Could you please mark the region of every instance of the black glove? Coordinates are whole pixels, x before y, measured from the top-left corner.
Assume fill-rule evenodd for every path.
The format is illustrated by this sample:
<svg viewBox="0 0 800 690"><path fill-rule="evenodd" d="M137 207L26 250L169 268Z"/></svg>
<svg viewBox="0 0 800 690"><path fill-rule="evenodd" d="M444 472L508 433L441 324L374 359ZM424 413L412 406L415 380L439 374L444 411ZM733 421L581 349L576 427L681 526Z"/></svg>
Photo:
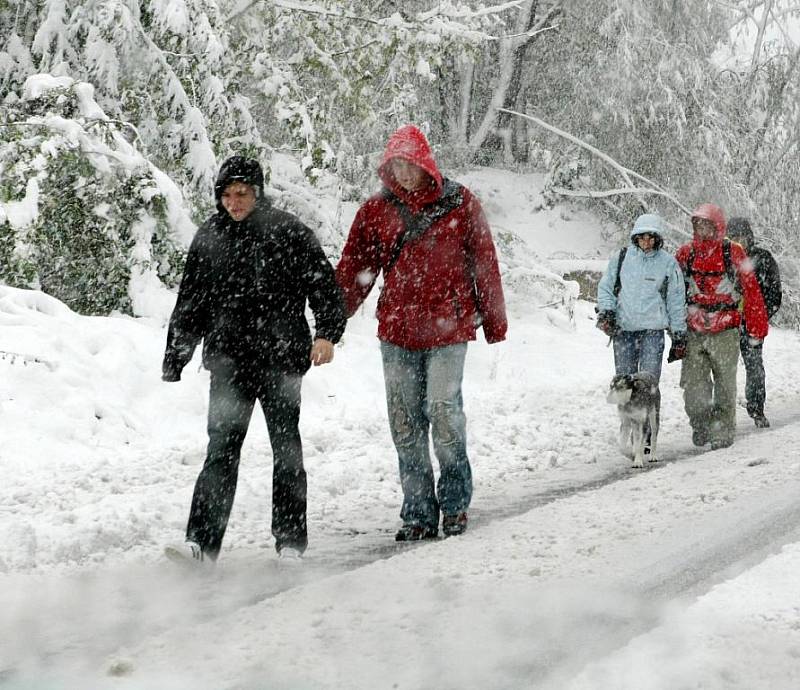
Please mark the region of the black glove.
<svg viewBox="0 0 800 690"><path fill-rule="evenodd" d="M181 376L182 366L170 357L165 357L164 361L162 364L162 381L169 382L177 382L181 380Z"/></svg>
<svg viewBox="0 0 800 690"><path fill-rule="evenodd" d="M596 321L596 327L602 331L608 336L613 338L618 329L616 323L615 313L609 310L599 311Z"/></svg>
<svg viewBox="0 0 800 690"><path fill-rule="evenodd" d="M169 382L177 382L181 380L181 372L174 370L164 371L162 374L162 381Z"/></svg>
<svg viewBox="0 0 800 690"><path fill-rule="evenodd" d="M671 346L668 353L667 362L669 363L682 359L686 356L687 344L687 340L685 331L672 334Z"/></svg>

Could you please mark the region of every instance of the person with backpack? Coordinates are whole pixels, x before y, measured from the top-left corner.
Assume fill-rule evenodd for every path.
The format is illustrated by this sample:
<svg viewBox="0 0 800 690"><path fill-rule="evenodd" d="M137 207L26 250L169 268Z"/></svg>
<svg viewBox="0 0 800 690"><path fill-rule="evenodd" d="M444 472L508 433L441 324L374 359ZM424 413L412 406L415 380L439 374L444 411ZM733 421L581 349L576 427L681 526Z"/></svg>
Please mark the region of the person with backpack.
<svg viewBox="0 0 800 690"><path fill-rule="evenodd" d="M660 380L665 342L664 330L669 330L671 341L668 362L683 358L686 345L686 312L684 280L677 262L673 256L663 249L664 221L659 215L649 213L638 216L630 233L630 244L611 256L606 269L598 285L598 314L596 326L612 339L616 374L635 374L642 371L651 373L656 382ZM656 390L656 411L660 415L660 392ZM650 454L649 430L645 448L645 456Z"/></svg>
<svg viewBox="0 0 800 690"><path fill-rule="evenodd" d="M170 321L161 379L176 382L202 339L202 363L210 372L207 455L195 485L184 542L165 547L166 556L197 565L217 561L236 491L240 453L256 400L260 402L266 421L273 455L272 532L279 557L297 560L307 547L307 485L299 427L302 378L312 364L318 366L332 361L334 344L340 339L346 324L343 301L331 265L312 230L295 217L274 207L265 196L263 170L257 160L234 156L223 163L215 184L216 211L197 231L190 246L177 299ZM307 303L316 319L313 339L305 313Z"/></svg>
<svg viewBox="0 0 800 690"><path fill-rule="evenodd" d="M750 259L764 300L768 318L770 321L782 305L782 291L779 268L772 254L766 249L755 244L754 236L749 219L742 217L733 217L728 224L728 236L730 240L742 245ZM745 391L747 412L758 428L768 428L770 424L764 412L766 398L765 379L765 371L763 361L763 343L752 344L746 328L746 318L743 318L740 328L739 346L746 373Z"/></svg>
<svg viewBox="0 0 800 690"><path fill-rule="evenodd" d="M390 136L377 172L385 187L358 208L335 273L345 296L347 315L352 316L373 288L380 272L383 276L383 286L377 306L378 329L383 365L390 430L398 456L400 478L404 497L400 515L403 523L396 535L397 542L437 538L441 513L444 536L459 535L467 529L467 513L472 497L472 475L466 447L466 421L462 401L462 378L468 342L476 339L476 329L482 326L487 343L504 341L507 329L504 295L492 234L478 199L467 188L442 176L425 135L414 125L402 126ZM435 486L429 447L430 434L441 474Z"/></svg>
<svg viewBox="0 0 800 690"><path fill-rule="evenodd" d="M759 346L768 333L767 311L753 268L742 246L725 238L727 228L723 211L715 204L703 203L692 212L693 239L679 248L676 257L685 277L688 309L688 333L686 355L682 363L681 386L684 391L684 405L692 430L692 441L697 447L711 443L712 450L733 445L736 420L736 377L739 352L739 329L743 322L749 345Z"/></svg>

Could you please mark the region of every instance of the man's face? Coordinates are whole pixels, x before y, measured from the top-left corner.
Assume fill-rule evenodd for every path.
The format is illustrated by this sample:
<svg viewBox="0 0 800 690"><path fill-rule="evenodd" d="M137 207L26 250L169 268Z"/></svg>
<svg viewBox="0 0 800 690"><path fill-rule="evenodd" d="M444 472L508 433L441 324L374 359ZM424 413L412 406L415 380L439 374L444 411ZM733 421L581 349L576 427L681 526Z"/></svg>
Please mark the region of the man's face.
<svg viewBox="0 0 800 690"><path fill-rule="evenodd" d="M744 237L740 236L733 235L729 235L728 238L733 242L740 244L745 250L749 250L748 243Z"/></svg>
<svg viewBox="0 0 800 690"><path fill-rule="evenodd" d="M256 202L256 197L254 188L250 185L239 181L235 181L226 186L221 196L222 205L229 214L233 220L238 222L244 220L254 209Z"/></svg>
<svg viewBox="0 0 800 690"><path fill-rule="evenodd" d="M393 158L390 162L390 171L397 182L406 190L410 192L414 192L422 189L430 183L430 178L426 172L420 167L401 158Z"/></svg>
<svg viewBox="0 0 800 690"><path fill-rule="evenodd" d="M699 240L707 240L714 239L716 232L716 226L712 221L704 218L693 217L691 220L694 234Z"/></svg>

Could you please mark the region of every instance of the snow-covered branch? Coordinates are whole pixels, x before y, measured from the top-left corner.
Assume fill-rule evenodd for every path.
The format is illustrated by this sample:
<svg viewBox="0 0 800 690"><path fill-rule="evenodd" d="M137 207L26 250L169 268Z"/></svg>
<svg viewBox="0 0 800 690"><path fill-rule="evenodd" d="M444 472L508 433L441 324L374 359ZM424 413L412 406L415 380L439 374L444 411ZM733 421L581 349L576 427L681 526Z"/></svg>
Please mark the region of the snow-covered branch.
<svg viewBox="0 0 800 690"><path fill-rule="evenodd" d="M561 187L551 187L552 191L557 194L562 196L600 199L615 196L619 196L629 194L643 194L661 196L668 199L677 205L682 211L691 216L691 212L666 191L652 188L630 187L625 187L601 191L595 190L574 190Z"/></svg>
<svg viewBox="0 0 800 690"><path fill-rule="evenodd" d="M506 109L499 109L508 114L526 119L588 151L605 162L617 172L628 185L624 188L602 192L588 192L580 193L581 196L595 196L599 198L626 193L635 195L644 208L648 207L643 197L647 194L657 194L666 198L672 202L688 215L692 213L683 204L667 191L658 189L660 186L643 176L621 165L607 154L577 137L543 121L533 116ZM638 188L633 184L632 177L639 179L651 185L652 189L644 189Z"/></svg>
<svg viewBox="0 0 800 690"><path fill-rule="evenodd" d="M552 30L560 28L558 24L519 33L506 35L500 38L503 38L501 39L523 37L532 38L539 34Z"/></svg>
<svg viewBox="0 0 800 690"><path fill-rule="evenodd" d="M275 0L273 5L278 8L310 14L347 19L351 21L365 23L379 26L384 24L386 20L372 18L354 14L347 12L327 9L316 5L298 2L294 2L291 0ZM396 23L408 26L402 19L397 18Z"/></svg>
<svg viewBox="0 0 800 690"><path fill-rule="evenodd" d="M418 20L422 21L426 21L437 16L443 16L452 18L469 19L477 17L495 15L503 13L511 9L517 9L525 0L512 0L514 1L499 5L484 7L480 7L474 10L470 8L465 7L457 9L448 6L447 11L443 11L442 5L438 5L433 9L428 12L424 12L417 15Z"/></svg>
<svg viewBox="0 0 800 690"><path fill-rule="evenodd" d="M234 10L231 14L226 17L226 22L231 22L247 13L251 8L263 1L264 0L253 0L252 2L248 2L243 6Z"/></svg>

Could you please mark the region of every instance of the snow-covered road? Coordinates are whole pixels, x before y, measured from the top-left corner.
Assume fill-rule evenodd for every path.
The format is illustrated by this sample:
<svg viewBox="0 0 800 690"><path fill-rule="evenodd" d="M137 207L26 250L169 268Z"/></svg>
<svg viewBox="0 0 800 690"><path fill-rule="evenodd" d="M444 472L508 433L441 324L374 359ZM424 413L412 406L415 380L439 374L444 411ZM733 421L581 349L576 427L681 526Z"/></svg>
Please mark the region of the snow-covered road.
<svg viewBox="0 0 800 690"><path fill-rule="evenodd" d="M0 488L0 687L259 688L685 687L698 673L683 645L706 633L708 646L745 625L734 612L750 610L735 587L759 562L772 582L784 561L796 569L800 495L800 368L797 333L774 331L766 347L773 429L758 432L741 411L736 443L730 450L701 452L691 446L678 390L676 365L665 366L661 464L633 473L614 449L615 412L602 395L611 373L611 355L591 321L591 305L579 303L575 329L556 326L534 307L513 306L510 339L499 347L476 343L468 355L465 393L476 487L470 530L461 537L414 547L392 542L400 500L394 456L386 425L379 356L370 310L354 318L333 365L310 372L304 387L303 431L309 476L310 548L301 568L283 569L274 556L268 527L271 465L262 418L255 415L243 456L239 490L221 560L211 574L191 575L163 561L162 545L181 537L188 503L203 452L206 374L192 370L177 386L157 380L164 331L147 323L121 319L86 319L61 310L47 298L2 289L2 349L34 353L57 366L2 361L2 484ZM770 643L785 653L770 687L790 687L797 678L800 630L785 622L798 612L785 604L799 586L787 578L772 610L761 606L762 627L783 632ZM717 678L712 669L738 667L718 648L711 659L698 659L708 687L752 687L758 663ZM721 607L734 621L720 631L698 628L696 609L714 605L724 579L737 606ZM682 660L669 674L645 664L634 674L626 649L641 646Z"/></svg>

